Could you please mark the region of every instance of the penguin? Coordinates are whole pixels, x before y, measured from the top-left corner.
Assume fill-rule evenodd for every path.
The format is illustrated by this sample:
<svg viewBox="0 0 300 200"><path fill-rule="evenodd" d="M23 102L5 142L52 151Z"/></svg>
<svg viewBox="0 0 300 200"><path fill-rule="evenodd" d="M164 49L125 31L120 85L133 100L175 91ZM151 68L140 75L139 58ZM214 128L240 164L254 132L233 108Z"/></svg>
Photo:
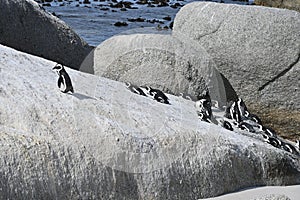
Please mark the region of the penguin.
<svg viewBox="0 0 300 200"><path fill-rule="evenodd" d="M146 91L145 93L146 95L151 97L155 100L162 103L166 104L170 104L169 99L161 90L152 88L149 86L143 86L139 87L144 91Z"/></svg>
<svg viewBox="0 0 300 200"><path fill-rule="evenodd" d="M300 153L300 140L297 140L296 143L296 147Z"/></svg>
<svg viewBox="0 0 300 200"><path fill-rule="evenodd" d="M255 133L255 131L252 125L248 123L244 122L242 122L237 126L243 130L245 130L252 133Z"/></svg>
<svg viewBox="0 0 300 200"><path fill-rule="evenodd" d="M125 83L125 84L128 89L132 92L143 96L147 96L141 88L128 82Z"/></svg>
<svg viewBox="0 0 300 200"><path fill-rule="evenodd" d="M199 112L197 112L198 116L198 118L202 121L209 122L207 123L212 123L211 119L210 118L210 117L203 113Z"/></svg>
<svg viewBox="0 0 300 200"><path fill-rule="evenodd" d="M154 95L152 94L150 94L151 87L147 86L140 86L138 87L140 91L141 90L146 96L151 98L154 99Z"/></svg>
<svg viewBox="0 0 300 200"><path fill-rule="evenodd" d="M243 98L238 98L237 103L236 101L237 105L237 106L239 113L240 116L243 117L245 116L245 112L248 112L248 110L246 106L246 105L242 99Z"/></svg>
<svg viewBox="0 0 300 200"><path fill-rule="evenodd" d="M241 116L238 109L237 102L233 102L230 108L230 114L231 118L235 120L237 122L241 122Z"/></svg>
<svg viewBox="0 0 300 200"><path fill-rule="evenodd" d="M223 127L228 130L233 131L234 130L230 122L229 122L225 120L222 125L222 127Z"/></svg>
<svg viewBox="0 0 300 200"><path fill-rule="evenodd" d="M71 80L68 74L64 68L64 66L60 64L56 64L53 68L52 70L57 72L57 73L59 77L58 82L57 81L58 86L63 93L67 93L69 92L74 93L74 91Z"/></svg>
<svg viewBox="0 0 300 200"><path fill-rule="evenodd" d="M212 115L211 102L209 100L205 99L201 99L197 101L196 100L195 105L197 112L203 113L208 117L211 119Z"/></svg>
<svg viewBox="0 0 300 200"><path fill-rule="evenodd" d="M257 124L262 125L262 121L261 120L257 115L249 113L248 111L245 111L245 116L250 120L257 123Z"/></svg>
<svg viewBox="0 0 300 200"><path fill-rule="evenodd" d="M268 135L268 136L275 137L276 137L277 134L276 133L274 130L268 127L265 127L259 124L258 127L259 127L259 131L260 131Z"/></svg>
<svg viewBox="0 0 300 200"><path fill-rule="evenodd" d="M294 154L297 154L298 152L294 146L288 143L283 142L281 145L281 148L284 150Z"/></svg>
<svg viewBox="0 0 300 200"><path fill-rule="evenodd" d="M282 142L277 138L270 136L266 134L263 134L264 141L268 143L277 148L280 148L282 146Z"/></svg>
<svg viewBox="0 0 300 200"><path fill-rule="evenodd" d="M154 99L159 102L166 104L170 104L168 97L161 91L156 89L153 91L152 92L154 96Z"/></svg>

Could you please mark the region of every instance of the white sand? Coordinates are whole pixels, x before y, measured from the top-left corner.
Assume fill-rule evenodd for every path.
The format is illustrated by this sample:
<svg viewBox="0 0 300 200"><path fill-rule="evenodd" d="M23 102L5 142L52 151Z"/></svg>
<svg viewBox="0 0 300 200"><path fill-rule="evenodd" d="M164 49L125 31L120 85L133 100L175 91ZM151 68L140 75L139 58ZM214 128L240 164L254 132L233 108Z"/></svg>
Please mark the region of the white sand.
<svg viewBox="0 0 300 200"><path fill-rule="evenodd" d="M300 185L295 185L291 186L269 186L254 188L237 192L224 195L217 197L211 198L207 198L204 200L252 200L256 198L260 198L271 194L284 195L288 197L292 200L300 200Z"/></svg>

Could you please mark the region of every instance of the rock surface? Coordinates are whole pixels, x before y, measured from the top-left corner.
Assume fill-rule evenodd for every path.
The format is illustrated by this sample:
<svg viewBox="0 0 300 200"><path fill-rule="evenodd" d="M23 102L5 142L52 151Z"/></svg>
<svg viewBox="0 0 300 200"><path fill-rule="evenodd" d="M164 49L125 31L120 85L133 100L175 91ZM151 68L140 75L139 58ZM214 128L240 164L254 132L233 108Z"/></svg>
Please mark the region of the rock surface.
<svg viewBox="0 0 300 200"><path fill-rule="evenodd" d="M291 200L290 198L284 195L278 195L272 194L274 195L268 195L260 198L256 198L252 200Z"/></svg>
<svg viewBox="0 0 300 200"><path fill-rule="evenodd" d="M202 199L205 200L242 200L240 199L247 200L252 200L256 199L265 200L279 200L281 197L281 200L298 200L300 195L300 185L294 185L290 186L265 186L246 189L236 192L223 195L216 197Z"/></svg>
<svg viewBox="0 0 300 200"><path fill-rule="evenodd" d="M227 96L236 94L232 91L224 87L224 82L219 72L214 68L214 64L210 58L201 47L194 48L192 45L183 43L169 35L149 34L134 34L130 35L122 35L113 37L105 41L98 46L88 60L93 59L95 74L115 80L132 82L138 85L150 85L161 89L166 92L178 95L181 92L197 96L202 92L207 85L209 88L213 99L218 100L221 104L225 105Z"/></svg>
<svg viewBox="0 0 300 200"><path fill-rule="evenodd" d="M295 11L255 6L244 6L203 2L196 2L187 5L180 10L175 19L173 33L174 36L186 43L198 45L207 51L207 54L211 56L216 64L216 68L229 80L237 94L244 99L251 109L252 113L268 113L269 108L283 110L286 116L290 116L289 111L296 111L296 116L300 116L300 94L299 90L300 86L299 62L300 54L300 13ZM284 130L293 125L293 132L300 135L299 130L292 123L284 126ZM300 120L296 120L295 124L300 124ZM279 121L282 116L277 116ZM272 119L262 119L265 121Z"/></svg>
<svg viewBox="0 0 300 200"><path fill-rule="evenodd" d="M0 46L0 152L2 152L0 159L0 188L2 188L0 199L122 199L193 199L214 196L244 188L260 185L284 185L300 183L300 161L295 156L266 144L254 135L231 132L210 124L199 121L195 112L193 102L168 94L172 105L161 104L130 92L122 83L68 69L67 70L73 82L75 93L71 95L61 93L56 85L57 75L50 70L56 63Z"/></svg>
<svg viewBox="0 0 300 200"><path fill-rule="evenodd" d="M69 26L59 19L44 10L38 4L32 0L0 0L0 43L14 48L19 50L43 57L63 64L71 67L75 69L79 68L81 63L86 56L93 48L84 42ZM92 72L94 70L86 68L87 72Z"/></svg>
<svg viewBox="0 0 300 200"><path fill-rule="evenodd" d="M256 0L253 2L257 5L267 6L279 8L285 8L298 11L299 13L300 9L300 0Z"/></svg>

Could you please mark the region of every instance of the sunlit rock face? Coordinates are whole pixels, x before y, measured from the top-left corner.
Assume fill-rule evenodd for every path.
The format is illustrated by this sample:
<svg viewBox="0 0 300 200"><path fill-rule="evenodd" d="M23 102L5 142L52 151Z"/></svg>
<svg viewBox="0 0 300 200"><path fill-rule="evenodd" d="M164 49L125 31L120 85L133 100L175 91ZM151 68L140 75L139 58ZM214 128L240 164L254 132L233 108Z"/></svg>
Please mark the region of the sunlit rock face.
<svg viewBox="0 0 300 200"><path fill-rule="evenodd" d="M1 199L89 199L195 199L203 197L211 197L249 187L261 185L287 185L300 183L300 166L298 157L265 143L255 134L228 131L218 126L199 121L193 102L168 94L170 105L160 103L148 98L130 92L123 83L83 73L66 68L73 82L75 93L71 95L60 92L57 86L57 75L51 70L56 63L17 51L0 45L0 150L2 154L0 158Z"/></svg>

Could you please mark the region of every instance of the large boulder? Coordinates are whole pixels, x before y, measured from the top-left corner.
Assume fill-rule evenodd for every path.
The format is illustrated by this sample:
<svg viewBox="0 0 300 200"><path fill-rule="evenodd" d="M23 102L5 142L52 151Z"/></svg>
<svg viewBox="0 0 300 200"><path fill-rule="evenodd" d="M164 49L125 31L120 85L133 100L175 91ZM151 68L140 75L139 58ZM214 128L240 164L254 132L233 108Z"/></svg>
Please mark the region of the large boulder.
<svg viewBox="0 0 300 200"><path fill-rule="evenodd" d="M214 63L205 51L200 47L195 47L192 45L184 43L169 35L151 34L133 34L129 35L121 35L110 38L99 45L93 52L87 61L93 59L95 74L101 76L109 78L114 80L131 82L138 85L150 85L161 89L166 92L178 95L181 93L187 93L196 96L202 93L205 87L209 88L213 99L218 100L221 105L225 105L228 96L235 95L234 91L224 87L224 81L221 75L214 67Z"/></svg>
<svg viewBox="0 0 300 200"><path fill-rule="evenodd" d="M61 93L57 87L57 75L50 70L56 63L0 46L0 153L0 177L1 199L161 199L192 199L215 196L248 187L263 185L279 185L300 184L300 161L296 156L275 148L261 141L260 137L251 134L231 132L220 127L199 121L192 102L169 94L171 105L162 104L147 98L131 93L122 83L72 70L66 69L72 79L75 91L73 95Z"/></svg>
<svg viewBox="0 0 300 200"><path fill-rule="evenodd" d="M43 57L63 64L78 70L82 62L92 49L88 44L84 41L65 23L56 17L47 12L35 2L32 0L0 0L0 43L28 53ZM92 68L85 67L86 71L91 73L93 72Z"/></svg>
<svg viewBox="0 0 300 200"><path fill-rule="evenodd" d="M300 9L300 0L255 0L254 3L254 4L259 5L272 7L281 8L285 8L298 11L299 13Z"/></svg>
<svg viewBox="0 0 300 200"><path fill-rule="evenodd" d="M271 116L270 108L280 110L284 115L275 116L278 123L287 117L292 117L291 112L296 112L297 116L300 116L300 83L299 79L300 37L300 13L295 11L255 6L246 6L201 2L195 2L185 6L180 10L175 19L173 31L173 36L187 43L202 46L213 59L216 64L216 68L229 80L237 94L245 100L253 112L261 114L266 113ZM290 126L294 126L293 131L299 134L299 130L294 125L300 123L300 119L296 119L295 123L284 124L284 129ZM268 121L267 117L263 121Z"/></svg>

